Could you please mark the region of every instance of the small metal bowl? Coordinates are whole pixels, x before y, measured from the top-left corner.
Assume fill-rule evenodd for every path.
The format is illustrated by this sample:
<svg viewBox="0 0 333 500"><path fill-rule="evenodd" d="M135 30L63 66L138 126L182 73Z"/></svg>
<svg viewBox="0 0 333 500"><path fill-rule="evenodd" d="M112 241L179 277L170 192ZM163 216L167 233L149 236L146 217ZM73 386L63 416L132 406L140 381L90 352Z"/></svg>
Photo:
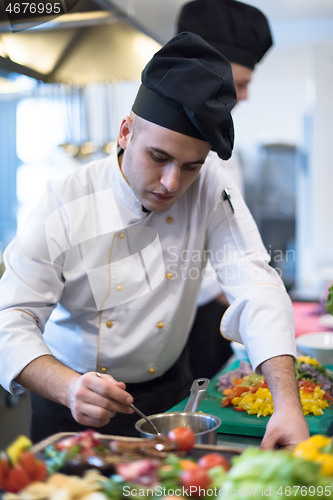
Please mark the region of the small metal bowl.
<svg viewBox="0 0 333 500"><path fill-rule="evenodd" d="M170 431L178 427L188 427L194 432L197 444L216 444L217 440L217 428L221 425L221 421L217 416L202 413L188 412L175 412L173 413L166 413L151 415L148 417L155 425L159 432L163 435L167 436ZM157 436L152 431L152 429L148 422L144 419L140 419L135 425L136 429L140 432L141 437L146 438L152 438Z"/></svg>

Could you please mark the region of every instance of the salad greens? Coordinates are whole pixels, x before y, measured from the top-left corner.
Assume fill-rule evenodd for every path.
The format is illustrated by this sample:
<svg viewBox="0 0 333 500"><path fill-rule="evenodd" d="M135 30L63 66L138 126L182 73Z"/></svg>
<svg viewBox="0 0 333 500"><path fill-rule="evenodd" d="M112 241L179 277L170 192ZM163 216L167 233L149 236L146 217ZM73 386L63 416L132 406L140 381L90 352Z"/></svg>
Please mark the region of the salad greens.
<svg viewBox="0 0 333 500"><path fill-rule="evenodd" d="M233 492L239 492L239 499L241 496L241 491L243 496L254 496L262 498L268 495L271 500L277 500L291 496L296 499L301 498L319 498L321 490L323 498L325 495L325 486L328 494L326 497L331 498L333 490L333 482L332 478L323 477L320 473L320 465L316 463L293 456L292 453L286 450L272 450L268 451L255 448L249 448L240 456L232 459L233 465L228 474L228 478L222 485L223 491L223 495L220 494L220 498L238 498Z"/></svg>

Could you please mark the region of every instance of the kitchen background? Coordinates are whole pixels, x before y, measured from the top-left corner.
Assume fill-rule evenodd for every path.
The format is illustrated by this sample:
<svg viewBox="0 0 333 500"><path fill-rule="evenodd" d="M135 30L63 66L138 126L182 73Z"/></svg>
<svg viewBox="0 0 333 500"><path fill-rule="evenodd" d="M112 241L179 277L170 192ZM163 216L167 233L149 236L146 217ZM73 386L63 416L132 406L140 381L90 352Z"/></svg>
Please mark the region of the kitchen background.
<svg viewBox="0 0 333 500"><path fill-rule="evenodd" d="M0 0L0 166L0 276L3 269L1 253L21 227L42 194L47 180L65 175L81 163L107 155L116 138L120 121L128 112L139 85L141 70L158 48L176 33L176 20L184 0L79 0L70 12L31 29L33 21L18 21L14 34L4 12L4 2ZM235 153L239 156L245 180L245 196L261 232L264 242L272 257L271 264L279 270L292 297L296 300L318 300L323 296L328 283L333 280L333 231L332 227L333 195L333 0L242 0L261 9L269 18L275 44L256 69L248 100L239 104L234 112L236 139ZM3 391L0 395L0 449L20 432L28 433L29 396L11 397Z"/></svg>

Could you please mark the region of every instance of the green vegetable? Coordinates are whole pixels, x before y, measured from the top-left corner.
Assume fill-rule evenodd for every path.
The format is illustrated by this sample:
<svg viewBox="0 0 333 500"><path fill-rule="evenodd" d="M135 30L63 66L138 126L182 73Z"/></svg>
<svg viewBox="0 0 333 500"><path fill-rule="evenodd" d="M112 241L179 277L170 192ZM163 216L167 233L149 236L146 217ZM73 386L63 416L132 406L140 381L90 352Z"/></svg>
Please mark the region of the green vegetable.
<svg viewBox="0 0 333 500"><path fill-rule="evenodd" d="M72 458L80 452L80 446L74 446L67 451L60 451L56 449L54 445L49 445L45 450L47 470L50 475L60 470L64 466L66 461L70 460Z"/></svg>
<svg viewBox="0 0 333 500"><path fill-rule="evenodd" d="M243 380L239 385L241 386L250 387L258 385L261 382L265 380L264 376L262 375L258 375L254 373L249 374L251 375L245 376L244 375Z"/></svg>
<svg viewBox="0 0 333 500"><path fill-rule="evenodd" d="M326 310L332 315L333 315L333 283L329 290L329 292L325 305Z"/></svg>
<svg viewBox="0 0 333 500"><path fill-rule="evenodd" d="M294 456L287 450L274 450L266 451L252 448L248 448L242 455L233 459L233 466L228 475L228 479L220 486L224 491L224 495L221 494L221 498L235 498L235 495L229 494L233 490L242 490L245 497L256 496L262 498L268 495L271 500L278 500L291 496L296 499L307 498L318 498L314 495L317 487L322 488L325 492L325 485L332 493L333 489L332 479L324 477L320 475L320 465Z"/></svg>
<svg viewBox="0 0 333 500"><path fill-rule="evenodd" d="M325 377L333 382L333 378L332 374L328 371L327 371L325 367L318 363L318 365L311 365L312 369L314 373L308 372L309 371L304 371L303 365L306 364L304 361L298 361L298 359L295 363L295 368L297 380L301 380L304 379L317 384L318 382L317 378L319 374L321 374L325 376Z"/></svg>
<svg viewBox="0 0 333 500"><path fill-rule="evenodd" d="M125 483L122 477L117 475L113 475L111 480L106 483L107 484L103 483L103 493L111 500L118 500L123 498L123 490Z"/></svg>

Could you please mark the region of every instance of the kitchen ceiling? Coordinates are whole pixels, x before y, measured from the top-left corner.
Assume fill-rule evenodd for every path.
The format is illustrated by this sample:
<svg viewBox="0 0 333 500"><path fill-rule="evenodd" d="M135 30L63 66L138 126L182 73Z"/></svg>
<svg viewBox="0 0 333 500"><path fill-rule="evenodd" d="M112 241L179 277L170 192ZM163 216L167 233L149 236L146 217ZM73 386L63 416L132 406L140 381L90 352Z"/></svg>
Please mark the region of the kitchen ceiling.
<svg viewBox="0 0 333 500"><path fill-rule="evenodd" d="M80 85L89 83L122 80L139 80L142 68L158 48L176 33L176 23L181 7L188 1L180 0L79 0L74 8L68 14L54 19L33 29L26 29L29 25L25 20L18 27L24 31L12 33L8 21L0 21L0 72L19 72L46 82L64 82ZM299 21L314 22L319 19L333 19L333 0L252 0L242 0L261 9L268 17L272 23L288 21ZM0 0L0 12L4 7L4 1Z"/></svg>

